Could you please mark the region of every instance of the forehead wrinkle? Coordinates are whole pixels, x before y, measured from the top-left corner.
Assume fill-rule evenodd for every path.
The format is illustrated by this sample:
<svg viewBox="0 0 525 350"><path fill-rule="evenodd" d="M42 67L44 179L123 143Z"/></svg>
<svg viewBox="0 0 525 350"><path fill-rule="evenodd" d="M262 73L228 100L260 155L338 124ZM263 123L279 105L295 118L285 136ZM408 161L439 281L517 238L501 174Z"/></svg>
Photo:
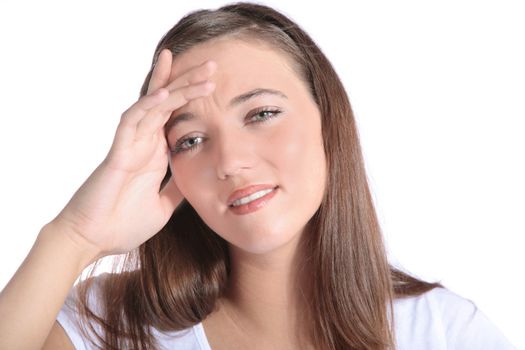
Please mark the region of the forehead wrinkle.
<svg viewBox="0 0 525 350"><path fill-rule="evenodd" d="M221 109L221 105L218 98L217 93L216 95L215 90L211 95L211 97L215 105L216 106L217 106L219 110Z"/></svg>
<svg viewBox="0 0 525 350"><path fill-rule="evenodd" d="M248 58L240 63L249 62L251 58L255 58L257 63L260 56L258 52L262 52L278 58L265 59L260 62L265 66L264 70L276 70L271 76L282 76L278 71L300 78L293 67L293 61L286 55L272 47L258 43L235 40L230 40L210 42L199 44L178 55L174 58L172 72L178 75L188 71L195 65L201 64L210 59L216 61L219 65L214 74L208 79L215 83L216 88L211 94L193 100L180 108L178 112L192 113L198 119L205 117L213 110L222 111L228 107L229 99L254 87L266 87L271 88L275 85L273 79L268 80L268 74L263 74L260 69L253 70L246 66L232 68L229 64L228 56L233 51L229 49L232 44L234 49L238 49L246 53ZM270 67L266 67L267 61L271 61ZM255 51L245 50L246 48L255 49ZM223 67L224 63L228 65Z"/></svg>

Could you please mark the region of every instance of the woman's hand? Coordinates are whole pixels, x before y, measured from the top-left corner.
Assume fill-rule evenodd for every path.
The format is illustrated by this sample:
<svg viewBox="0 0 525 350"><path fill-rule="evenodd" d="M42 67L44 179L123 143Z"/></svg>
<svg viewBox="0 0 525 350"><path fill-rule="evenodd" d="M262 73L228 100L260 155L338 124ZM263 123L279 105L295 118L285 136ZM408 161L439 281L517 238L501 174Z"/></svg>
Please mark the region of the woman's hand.
<svg viewBox="0 0 525 350"><path fill-rule="evenodd" d="M165 48L160 54L152 74L147 94L140 99L123 113L110 150L107 156L78 190L60 213L50 224L60 226L62 232L68 232L75 243L97 252L98 257L126 252L138 246L154 235L164 226L183 197L172 179L159 193L160 186L168 165L169 151L163 128L173 111L181 107L191 100L212 93L214 84L208 80L215 70L216 66L214 62L207 62L180 75L168 84L172 71L172 53Z"/></svg>

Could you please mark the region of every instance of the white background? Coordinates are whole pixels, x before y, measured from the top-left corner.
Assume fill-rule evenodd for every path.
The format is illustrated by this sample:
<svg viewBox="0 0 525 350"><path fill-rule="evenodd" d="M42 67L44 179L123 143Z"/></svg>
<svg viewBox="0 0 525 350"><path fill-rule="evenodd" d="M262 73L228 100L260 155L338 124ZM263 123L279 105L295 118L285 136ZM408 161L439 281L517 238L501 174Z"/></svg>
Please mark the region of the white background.
<svg viewBox="0 0 525 350"><path fill-rule="evenodd" d="M345 5L324 0L321 6L289 2L266 1L293 18L313 37L333 63L349 93L359 126L371 185L392 259L422 278L441 281L444 285L475 302L519 348L525 349L524 323L525 295L523 246L525 230L525 4L520 1L383 1L347 1ZM53 218L107 153L122 112L136 100L158 39L186 12L199 8L214 8L224 3L216 1L178 1L109 2L3 1L0 6L0 163L0 289L4 286L27 254L41 226Z"/></svg>

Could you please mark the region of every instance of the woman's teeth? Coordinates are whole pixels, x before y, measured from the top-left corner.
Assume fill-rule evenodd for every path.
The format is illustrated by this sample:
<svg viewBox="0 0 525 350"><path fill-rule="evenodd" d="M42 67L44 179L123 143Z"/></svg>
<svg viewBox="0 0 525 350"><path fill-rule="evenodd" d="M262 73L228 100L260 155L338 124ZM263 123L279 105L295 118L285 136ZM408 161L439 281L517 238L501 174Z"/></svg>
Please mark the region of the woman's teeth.
<svg viewBox="0 0 525 350"><path fill-rule="evenodd" d="M250 195L237 200L232 203L232 207L239 206L245 204L262 197L269 193L273 191L275 189L265 189L267 190L262 190L254 193Z"/></svg>

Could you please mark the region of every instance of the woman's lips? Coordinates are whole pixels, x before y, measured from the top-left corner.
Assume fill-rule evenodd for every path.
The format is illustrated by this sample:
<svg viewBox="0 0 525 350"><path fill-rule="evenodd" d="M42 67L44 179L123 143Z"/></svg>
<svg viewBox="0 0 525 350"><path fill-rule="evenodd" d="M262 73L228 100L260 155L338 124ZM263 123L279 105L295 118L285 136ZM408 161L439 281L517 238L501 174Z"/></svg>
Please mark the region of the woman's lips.
<svg viewBox="0 0 525 350"><path fill-rule="evenodd" d="M241 189L236 190L231 194L227 200L227 204L230 206L237 200L262 190L272 189L276 187L278 187L277 186L269 184L256 184L254 185L250 185Z"/></svg>
<svg viewBox="0 0 525 350"><path fill-rule="evenodd" d="M263 207L276 195L279 188L275 187L272 191L259 198L252 201L248 203L237 206L229 206L229 210L231 210L234 214L239 215L243 215L251 213L260 209Z"/></svg>

